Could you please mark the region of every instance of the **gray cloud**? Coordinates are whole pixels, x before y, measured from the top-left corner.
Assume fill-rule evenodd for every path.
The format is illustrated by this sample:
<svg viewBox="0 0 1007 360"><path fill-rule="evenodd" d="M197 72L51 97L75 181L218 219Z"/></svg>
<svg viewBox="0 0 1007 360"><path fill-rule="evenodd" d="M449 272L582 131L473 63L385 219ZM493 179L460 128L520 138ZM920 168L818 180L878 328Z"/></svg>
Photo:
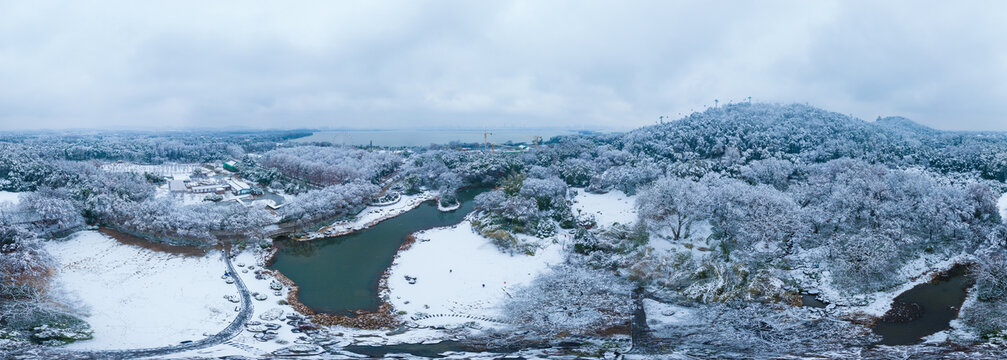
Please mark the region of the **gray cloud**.
<svg viewBox="0 0 1007 360"><path fill-rule="evenodd" d="M1000 18L1007 8L1002 2L959 4L940 2L711 2L446 2L396 1L392 2L306 2L275 4L226 2L102 2L1 2L0 9L0 126L7 129L97 127L160 128L205 127L317 127L360 128L534 126L628 128L655 122L658 115L680 116L720 101L804 102L868 119L899 114L937 128L1007 130L1007 108L1000 105L1007 95L1007 27Z"/></svg>

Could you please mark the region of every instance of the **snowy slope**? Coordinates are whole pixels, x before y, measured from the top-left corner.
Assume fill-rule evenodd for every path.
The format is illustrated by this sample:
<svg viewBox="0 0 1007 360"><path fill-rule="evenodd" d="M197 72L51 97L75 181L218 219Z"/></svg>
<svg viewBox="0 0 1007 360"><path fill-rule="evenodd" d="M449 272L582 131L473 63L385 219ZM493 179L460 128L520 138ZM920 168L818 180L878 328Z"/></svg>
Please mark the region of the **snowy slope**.
<svg viewBox="0 0 1007 360"><path fill-rule="evenodd" d="M388 280L391 302L397 311L406 311L407 318L425 314L469 315L496 319L500 316L499 308L516 287L527 284L551 265L560 263L562 259L561 246L547 241L549 246L538 250L534 256L524 255L510 255L502 252L487 239L474 232L469 222L465 221L458 225L428 230L416 234L417 242L409 249L400 253L393 266ZM473 319L461 317L438 317L416 321L425 326L464 323ZM406 276L416 278L415 284L410 284Z"/></svg>

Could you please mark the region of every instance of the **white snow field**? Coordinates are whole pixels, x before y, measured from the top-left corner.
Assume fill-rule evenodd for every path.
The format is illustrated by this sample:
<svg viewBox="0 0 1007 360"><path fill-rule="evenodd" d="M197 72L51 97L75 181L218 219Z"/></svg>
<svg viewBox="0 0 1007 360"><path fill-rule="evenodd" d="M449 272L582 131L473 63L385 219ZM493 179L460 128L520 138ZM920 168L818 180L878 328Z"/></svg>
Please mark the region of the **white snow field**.
<svg viewBox="0 0 1007 360"><path fill-rule="evenodd" d="M528 284L541 273L548 270L549 266L563 262L561 245L552 243L551 239L537 240L546 246L537 250L533 256L521 254L511 255L502 252L492 243L472 230L470 222L466 220L458 225L432 229L416 233L416 242L407 250L399 252L390 272L388 282L390 301L397 311L407 311L406 317L420 317L416 322L422 326L437 326L463 323L476 320L465 316L500 319L500 308L516 287ZM423 318L423 314L434 315L441 314L452 315L427 318ZM416 279L414 285L407 280L406 276ZM537 241L532 238L521 238L526 241Z"/></svg>
<svg viewBox="0 0 1007 360"><path fill-rule="evenodd" d="M81 231L64 240L45 242L49 252L59 264L51 287L68 304L81 304L79 315L93 327L93 340L76 342L66 346L71 349L122 349L156 347L177 344L182 341L202 339L205 333L215 333L226 327L235 316L234 304L225 299L224 295L237 295L237 289L220 279L226 268L219 251L212 251L204 257L188 257L159 252L121 243L96 231Z"/></svg>
<svg viewBox="0 0 1007 360"><path fill-rule="evenodd" d="M696 309L670 304L663 303L645 298L643 302L649 325L670 326L676 326L697 324L698 320L695 313Z"/></svg>
<svg viewBox="0 0 1007 360"><path fill-rule="evenodd" d="M597 224L600 227L610 226L615 223L626 224L633 224L638 218L637 211L635 206L636 196L628 196L620 190L613 190L604 194L598 194L590 193L581 188L577 188L577 194L573 200L572 208L575 215L584 216L594 216Z"/></svg>
<svg viewBox="0 0 1007 360"><path fill-rule="evenodd" d="M16 205L19 203L19 199L20 193L16 192L0 191L0 204L7 203L11 205Z"/></svg>

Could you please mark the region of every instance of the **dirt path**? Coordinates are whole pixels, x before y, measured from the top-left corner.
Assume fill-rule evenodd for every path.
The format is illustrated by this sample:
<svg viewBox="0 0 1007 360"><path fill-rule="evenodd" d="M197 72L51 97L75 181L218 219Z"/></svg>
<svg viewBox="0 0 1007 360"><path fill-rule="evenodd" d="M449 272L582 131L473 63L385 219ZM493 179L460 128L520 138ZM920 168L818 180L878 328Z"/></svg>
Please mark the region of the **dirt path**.
<svg viewBox="0 0 1007 360"><path fill-rule="evenodd" d="M646 353L653 343L653 337L649 328L643 302L645 295L643 287L637 287L633 292L633 297L635 308L634 315L631 324L632 347L629 353Z"/></svg>

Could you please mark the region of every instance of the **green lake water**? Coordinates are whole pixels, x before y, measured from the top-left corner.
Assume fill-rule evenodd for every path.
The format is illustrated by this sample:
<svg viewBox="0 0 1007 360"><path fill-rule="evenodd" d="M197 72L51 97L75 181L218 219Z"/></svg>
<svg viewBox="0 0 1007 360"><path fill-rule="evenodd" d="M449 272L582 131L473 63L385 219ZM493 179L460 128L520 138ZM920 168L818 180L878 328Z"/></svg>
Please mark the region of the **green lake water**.
<svg viewBox="0 0 1007 360"><path fill-rule="evenodd" d="M279 271L292 280L301 288L298 295L301 302L316 311L334 314L343 314L355 310L376 310L380 303L377 291L378 281L386 269L391 265L393 258L406 236L420 230L457 224L473 209L473 197L488 189L482 188L459 190L460 209L449 212L442 212L438 210L434 201L425 202L415 209L381 222L370 228L342 236L302 242L287 240L278 242L279 251L274 258L270 267Z"/></svg>
<svg viewBox="0 0 1007 360"><path fill-rule="evenodd" d="M918 285L896 297L895 301L912 304L918 304L922 311L920 318L902 322L879 320L874 327L874 332L882 337L882 344L889 345L904 345L920 343L924 337L950 328L950 321L958 317L959 309L967 295L967 291L973 284L964 266L959 265L940 276L932 282Z"/></svg>

